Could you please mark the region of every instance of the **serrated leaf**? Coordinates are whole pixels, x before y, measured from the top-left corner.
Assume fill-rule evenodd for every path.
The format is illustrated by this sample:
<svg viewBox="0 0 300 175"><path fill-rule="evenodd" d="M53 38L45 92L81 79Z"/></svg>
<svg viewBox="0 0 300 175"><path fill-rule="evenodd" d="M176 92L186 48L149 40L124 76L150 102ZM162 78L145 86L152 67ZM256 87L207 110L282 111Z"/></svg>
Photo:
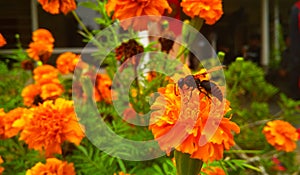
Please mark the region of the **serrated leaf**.
<svg viewBox="0 0 300 175"><path fill-rule="evenodd" d="M244 167L254 170L258 172L262 172L261 171L260 169L249 164L243 164Z"/></svg>
<svg viewBox="0 0 300 175"><path fill-rule="evenodd" d="M127 172L126 168L123 161L121 159L117 159L118 165L119 163L120 168L123 172Z"/></svg>
<svg viewBox="0 0 300 175"><path fill-rule="evenodd" d="M237 170L237 169L230 161L226 161L226 164L230 166L230 168L234 169L232 170Z"/></svg>
<svg viewBox="0 0 300 175"><path fill-rule="evenodd" d="M85 147L84 147L80 145L76 147L84 154L84 155L88 157L89 156L88 152Z"/></svg>
<svg viewBox="0 0 300 175"><path fill-rule="evenodd" d="M151 167L154 169L159 173L162 174L164 174L160 167L156 164L155 164Z"/></svg>

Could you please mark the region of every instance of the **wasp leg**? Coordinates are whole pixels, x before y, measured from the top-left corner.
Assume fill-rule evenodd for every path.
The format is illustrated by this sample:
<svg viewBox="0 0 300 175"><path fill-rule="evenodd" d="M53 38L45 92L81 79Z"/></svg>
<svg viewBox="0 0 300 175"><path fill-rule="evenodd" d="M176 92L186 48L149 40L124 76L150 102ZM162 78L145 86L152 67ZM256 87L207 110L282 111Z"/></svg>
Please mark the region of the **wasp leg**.
<svg viewBox="0 0 300 175"><path fill-rule="evenodd" d="M175 82L174 89L174 93L177 97L179 95L176 87L177 84Z"/></svg>

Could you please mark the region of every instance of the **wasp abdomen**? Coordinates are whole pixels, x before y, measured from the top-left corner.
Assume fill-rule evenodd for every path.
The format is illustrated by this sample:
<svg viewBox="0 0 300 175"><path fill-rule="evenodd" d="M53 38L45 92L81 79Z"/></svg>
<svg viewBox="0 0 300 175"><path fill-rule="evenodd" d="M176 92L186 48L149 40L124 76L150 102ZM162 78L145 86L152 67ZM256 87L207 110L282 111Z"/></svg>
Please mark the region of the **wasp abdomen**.
<svg viewBox="0 0 300 175"><path fill-rule="evenodd" d="M207 80L204 80L200 82L200 86L205 89L207 93L211 94L217 98L218 100L222 101L223 99L223 94L221 90L218 86L218 85L214 83Z"/></svg>

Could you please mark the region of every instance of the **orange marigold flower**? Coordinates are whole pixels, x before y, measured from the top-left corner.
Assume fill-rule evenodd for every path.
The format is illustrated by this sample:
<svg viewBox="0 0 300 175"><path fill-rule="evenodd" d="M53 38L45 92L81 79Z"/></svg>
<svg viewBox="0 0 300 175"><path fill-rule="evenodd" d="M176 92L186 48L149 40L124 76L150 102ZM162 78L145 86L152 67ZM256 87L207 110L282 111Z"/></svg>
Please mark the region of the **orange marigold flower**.
<svg viewBox="0 0 300 175"><path fill-rule="evenodd" d="M191 91L187 91L185 96L182 96L184 102L181 104L181 95L175 95L174 88L175 90L174 84L170 84L165 88L161 88L158 90L161 94L152 105L151 109L156 111L151 113L151 117L150 122L153 123L149 126L155 138L158 142L162 150L165 150L168 154L174 146L177 151L190 154L192 158L202 159L204 162L216 160L220 160L223 156L224 149L228 150L232 146L235 144L231 131L238 133L240 130L238 126L228 118L223 117L230 109L228 101L224 99L225 103L224 108L219 106L210 107L214 104L220 104L219 100L214 98L210 99L205 94L195 90ZM204 133L204 125L217 129L209 141L208 139L203 146L199 144L201 138L207 139L211 133ZM183 138L177 136L183 133L187 137ZM186 127L191 123L195 125Z"/></svg>
<svg viewBox="0 0 300 175"><path fill-rule="evenodd" d="M44 164L40 162L30 169L26 171L26 175L75 175L75 169L73 163L69 163L65 161L62 161L58 159L54 158L48 158L47 160L46 158L46 163Z"/></svg>
<svg viewBox="0 0 300 175"><path fill-rule="evenodd" d="M123 111L123 117L124 115L123 119L127 121L128 120L132 120L136 119L137 115L137 114L135 110L130 103L130 106Z"/></svg>
<svg viewBox="0 0 300 175"><path fill-rule="evenodd" d="M149 82L156 78L157 77L157 73L155 71L151 71L147 73L147 77L146 78Z"/></svg>
<svg viewBox="0 0 300 175"><path fill-rule="evenodd" d="M33 74L34 72L34 76L33 77L36 82L40 85L48 84L50 83L54 83L58 84L61 82L58 79L58 71L55 67L45 64L47 65L38 66L38 67L34 69Z"/></svg>
<svg viewBox="0 0 300 175"><path fill-rule="evenodd" d="M41 28L36 30L35 30L32 35L32 40L35 42L41 41L45 43L54 43L54 39L53 36L50 31L46 29Z"/></svg>
<svg viewBox="0 0 300 175"><path fill-rule="evenodd" d="M263 132L267 140L267 142L273 146L278 150L280 150L288 152L295 150L296 146L296 142L298 139L298 134L295 128L289 123L285 121L279 120L275 120L273 121L269 121L263 129L262 133Z"/></svg>
<svg viewBox="0 0 300 175"><path fill-rule="evenodd" d="M114 173L114 175L131 175L123 172L121 172L117 173L119 174Z"/></svg>
<svg viewBox="0 0 300 175"><path fill-rule="evenodd" d="M50 57L53 51L54 44L54 39L50 31L49 30L40 28L42 29L38 29L33 32L32 37L33 43L32 41L29 45L29 49L26 50L29 56L30 57L35 60L37 61L40 60L44 62L42 63L46 63Z"/></svg>
<svg viewBox="0 0 300 175"><path fill-rule="evenodd" d="M19 139L23 140L27 143L29 148L41 151L45 151L47 157L49 157L56 153L61 154L62 152L61 145L64 141L68 141L73 143L79 145L81 141L84 136L84 134L78 122L74 111L73 102L59 98L54 101L46 101L42 104L36 107L31 108L31 113L32 119L25 126L21 134Z"/></svg>
<svg viewBox="0 0 300 175"><path fill-rule="evenodd" d="M5 39L1 33L0 34L0 47L2 47L7 44L6 40Z"/></svg>
<svg viewBox="0 0 300 175"><path fill-rule="evenodd" d="M193 18L196 16L197 16L204 19L205 20L207 24L211 25L213 24L220 19L223 14L222 4L222 0L184 0L181 3L182 8L183 6L183 12L187 15Z"/></svg>
<svg viewBox="0 0 300 175"><path fill-rule="evenodd" d="M2 167L0 167L0 175L2 175L2 174L4 170L4 168ZM1 156L0 157L0 164L2 164L4 162Z"/></svg>
<svg viewBox="0 0 300 175"><path fill-rule="evenodd" d="M112 103L112 92L111 90L112 82L110 78L107 74L97 74L96 78L95 87L95 101L104 101L109 104Z"/></svg>
<svg viewBox="0 0 300 175"><path fill-rule="evenodd" d="M22 91L21 96L23 97L23 101L24 105L29 107L33 105L37 105L39 101L37 101L39 98L40 92L41 94L41 89L39 85L37 84L33 84L26 86Z"/></svg>
<svg viewBox="0 0 300 175"><path fill-rule="evenodd" d="M27 109L19 107L12 110L7 113L2 117L2 121L4 124L4 132L2 136L1 134L1 137L7 139L5 138L10 138L15 136L22 130L24 126L22 125L16 125L16 123L15 122L23 117L23 115Z"/></svg>
<svg viewBox="0 0 300 175"><path fill-rule="evenodd" d="M56 99L57 98L64 92L64 89L62 85L60 84L52 83L48 83L50 84L43 84L45 85L41 86L41 90L40 97L44 100Z"/></svg>
<svg viewBox="0 0 300 175"><path fill-rule="evenodd" d="M38 1L42 6L43 9L47 12L53 14L59 14L61 12L66 15L68 13L76 9L76 2L73 0L38 0Z"/></svg>
<svg viewBox="0 0 300 175"><path fill-rule="evenodd" d="M147 28L148 21L144 19L142 20L135 19L131 20L127 20L123 22L121 21L129 18L130 18L147 15L145 16L153 16L148 18L151 20L156 20L160 19L156 17L163 15L162 14L167 10L170 14L172 10L167 1L168 0L109 0L107 4L106 5L106 10L109 16L112 12L114 12L112 18L115 19L119 19L121 22L121 26L125 29L128 29L128 27L133 26L134 29L139 30L143 30Z"/></svg>
<svg viewBox="0 0 300 175"><path fill-rule="evenodd" d="M4 138L5 128L4 118L6 114L3 108L0 108L0 139Z"/></svg>
<svg viewBox="0 0 300 175"><path fill-rule="evenodd" d="M300 139L300 128L297 128L298 138L299 141Z"/></svg>
<svg viewBox="0 0 300 175"><path fill-rule="evenodd" d="M26 50L27 54L28 52L29 57L37 61L42 60L40 61L46 62L50 57L53 51L53 44L46 43L41 41L37 41L35 42L31 42L29 45L29 49Z"/></svg>
<svg viewBox="0 0 300 175"><path fill-rule="evenodd" d="M70 52L65 52L58 57L56 61L57 69L63 74L67 74L71 72L74 72L74 70L76 66L80 59L80 56Z"/></svg>
<svg viewBox="0 0 300 175"><path fill-rule="evenodd" d="M203 167L201 170L201 172L207 175L226 175L226 174L222 168L213 166L206 166L208 167Z"/></svg>

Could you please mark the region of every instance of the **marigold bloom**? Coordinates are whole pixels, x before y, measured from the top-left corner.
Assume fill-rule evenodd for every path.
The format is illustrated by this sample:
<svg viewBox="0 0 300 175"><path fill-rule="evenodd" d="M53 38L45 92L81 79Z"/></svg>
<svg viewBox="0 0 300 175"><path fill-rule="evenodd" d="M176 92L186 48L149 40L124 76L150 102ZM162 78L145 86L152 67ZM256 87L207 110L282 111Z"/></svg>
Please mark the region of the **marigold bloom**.
<svg viewBox="0 0 300 175"><path fill-rule="evenodd" d="M71 72L71 73L75 71L74 70L78 62L79 62L80 56L70 52L65 52L58 57L56 61L56 66L59 71L63 74L67 74Z"/></svg>
<svg viewBox="0 0 300 175"><path fill-rule="evenodd" d="M95 87L95 101L104 101L109 104L112 102L112 89L111 91L112 82L110 78L107 74L97 74L96 78Z"/></svg>
<svg viewBox="0 0 300 175"><path fill-rule="evenodd" d="M61 82L58 79L58 70L54 67L50 65L44 64L46 65L39 66L36 68L35 68L33 72L34 74L33 79L38 83L36 84L42 85L51 83L55 83L59 84Z"/></svg>
<svg viewBox="0 0 300 175"><path fill-rule="evenodd" d="M273 121L269 121L263 129L262 133L263 132L267 140L267 142L273 146L278 150L280 150L288 152L292 152L296 147L296 142L298 139L298 134L295 128L289 123L285 121L279 120L275 120Z"/></svg>
<svg viewBox="0 0 300 175"><path fill-rule="evenodd" d="M63 86L60 84L52 83L48 83L50 84L45 84L41 86L41 90L40 97L44 100L56 99L57 98L61 95L63 94L64 90Z"/></svg>
<svg viewBox="0 0 300 175"><path fill-rule="evenodd" d="M130 105L130 106L123 111L123 117L124 115L123 119L126 121L136 119L137 115L136 110L135 112L135 108L134 110L131 104Z"/></svg>
<svg viewBox="0 0 300 175"><path fill-rule="evenodd" d="M0 139L4 138L5 128L4 118L6 114L3 108L0 108Z"/></svg>
<svg viewBox="0 0 300 175"><path fill-rule="evenodd" d="M0 175L2 175L2 174L4 170L4 168L2 167L0 167ZM2 164L4 162L1 156L0 157L0 164Z"/></svg>
<svg viewBox="0 0 300 175"><path fill-rule="evenodd" d="M2 127L2 129L4 129L4 132L2 136L1 134L1 138L5 138L4 139L13 137L17 135L23 128L25 126L21 125L15 125L15 122L23 117L24 112L29 109L19 107L10 111L3 116L1 117L4 124ZM4 125L4 128L3 127Z"/></svg>
<svg viewBox="0 0 300 175"><path fill-rule="evenodd" d="M53 51L54 44L54 39L51 33L46 29L41 29L38 29L33 32L32 37L33 43L32 41L29 45L29 49L26 50L29 56L30 57L35 60L37 61L40 60L44 62L42 63L46 63L50 57Z"/></svg>
<svg viewBox="0 0 300 175"><path fill-rule="evenodd" d="M213 24L220 19L223 14L222 4L222 0L183 0L181 3L182 8L183 6L183 12L187 15L193 18L196 16L197 16L205 20L206 23L211 25Z"/></svg>
<svg viewBox="0 0 300 175"><path fill-rule="evenodd" d="M148 71L146 78L149 82L156 78L157 77L157 73L154 71L150 71L149 73Z"/></svg>
<svg viewBox="0 0 300 175"><path fill-rule="evenodd" d="M154 136L163 151L164 149L168 154L174 146L176 150L192 155L191 158L195 158L203 160L204 162L209 161L218 160L222 158L224 149L228 150L232 146L235 144L231 131L238 133L240 130L238 126L228 118L222 116L230 110L229 103L226 99L224 107L218 107L211 108L212 104L221 103L215 98L210 99L204 94L196 90L185 92L189 94L182 97L190 99L183 99L185 104L181 104L181 95L175 95L174 88L175 90L174 84L170 84L165 88L161 88L158 90L161 94L152 105L151 109L156 111L151 113L151 117L150 122L152 123L149 128L151 129ZM210 140L206 140L207 142L201 146L199 145L200 137L206 138L210 133L204 133L204 125L217 129ZM185 140L179 140L178 137L182 133L186 134ZM194 122L195 123L192 127L187 125ZM211 123L206 124L209 119ZM167 135L169 137L163 137ZM176 124L177 128L174 127Z"/></svg>
<svg viewBox="0 0 300 175"><path fill-rule="evenodd" d="M43 42L37 41L38 42L33 42L29 44L29 49L26 50L27 54L28 52L29 57L37 61L41 60L46 62L50 57L53 51L53 44L51 44Z"/></svg>
<svg viewBox="0 0 300 175"><path fill-rule="evenodd" d="M24 105L29 107L33 105L34 104L36 105L38 97L40 94L41 93L41 89L39 85L37 84L31 84L27 86L22 90L21 96L23 97L23 101Z"/></svg>
<svg viewBox="0 0 300 175"><path fill-rule="evenodd" d="M41 28L36 30L35 30L32 35L32 39L34 43L35 42L41 41L45 43L54 43L55 40L54 40L53 36L50 31L46 29Z"/></svg>
<svg viewBox="0 0 300 175"><path fill-rule="evenodd" d="M26 171L26 175L75 175L75 169L73 163L67 163L69 162L59 160L55 158L48 158L47 160L46 158L46 163L44 164L40 162L30 169Z"/></svg>
<svg viewBox="0 0 300 175"><path fill-rule="evenodd" d="M135 19L131 20L121 21L129 18L131 18L141 16L153 16L148 18L151 20L158 20L158 18L157 17L162 15L165 11L166 9L170 14L172 10L167 1L168 0L109 0L107 4L106 5L106 10L109 16L112 12L114 12L112 18L115 19L119 19L121 22L121 26L125 29L128 29L128 27L133 26L134 29L138 30L142 30L147 28L148 21L144 18L141 20Z"/></svg>
<svg viewBox="0 0 300 175"><path fill-rule="evenodd" d="M300 140L300 128L297 129L298 135L298 140Z"/></svg>
<svg viewBox="0 0 300 175"><path fill-rule="evenodd" d="M43 9L47 12L53 14L59 14L61 12L66 15L68 13L76 9L76 2L73 0L38 0L38 1L42 6Z"/></svg>
<svg viewBox="0 0 300 175"><path fill-rule="evenodd" d="M7 44L6 40L5 39L1 33L0 34L0 47L2 47Z"/></svg>
<svg viewBox="0 0 300 175"><path fill-rule="evenodd" d="M34 74L33 78L40 87L40 97L44 100L50 99L54 99L60 96L64 91L64 89L60 82L58 78L58 70L54 67L50 65L43 65L36 68L35 68L33 72Z"/></svg>
<svg viewBox="0 0 300 175"><path fill-rule="evenodd" d="M36 107L31 108L31 114L32 118L29 123L26 124L21 134L19 139L23 140L27 143L29 148L41 151L45 150L46 156L49 157L56 153L61 154L62 152L61 148L61 144L65 141L71 142L77 145L79 145L81 141L84 136L83 132L76 118L72 101L69 101L59 98L54 101L46 101L42 104Z"/></svg>
<svg viewBox="0 0 300 175"><path fill-rule="evenodd" d="M117 173L119 174L114 173L114 175L131 175L123 172L121 172Z"/></svg>
<svg viewBox="0 0 300 175"><path fill-rule="evenodd" d="M208 166L203 168L202 167L201 172L207 175L226 175L226 174L222 168L213 166Z"/></svg>

